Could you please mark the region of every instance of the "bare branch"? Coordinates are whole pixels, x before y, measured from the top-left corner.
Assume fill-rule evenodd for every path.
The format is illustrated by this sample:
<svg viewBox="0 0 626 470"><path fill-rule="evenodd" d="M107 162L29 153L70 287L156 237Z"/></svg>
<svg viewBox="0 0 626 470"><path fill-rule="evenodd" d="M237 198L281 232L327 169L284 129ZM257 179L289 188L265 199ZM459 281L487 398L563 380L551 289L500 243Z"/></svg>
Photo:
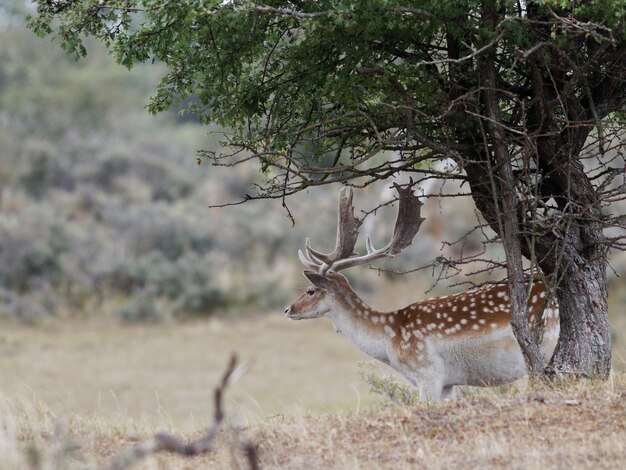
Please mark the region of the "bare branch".
<svg viewBox="0 0 626 470"><path fill-rule="evenodd" d="M214 452L214 442L220 432L224 417L223 404L223 395L226 389L237 377L237 354L232 354L221 380L214 391L214 417L213 422L206 432L193 442L188 443L168 433L158 433L151 438L136 445L130 449L118 455L111 460L108 466L109 470L123 470L128 468L149 455L161 452L173 453L189 457ZM247 447L245 451L252 470L258 468L256 452L252 453Z"/></svg>

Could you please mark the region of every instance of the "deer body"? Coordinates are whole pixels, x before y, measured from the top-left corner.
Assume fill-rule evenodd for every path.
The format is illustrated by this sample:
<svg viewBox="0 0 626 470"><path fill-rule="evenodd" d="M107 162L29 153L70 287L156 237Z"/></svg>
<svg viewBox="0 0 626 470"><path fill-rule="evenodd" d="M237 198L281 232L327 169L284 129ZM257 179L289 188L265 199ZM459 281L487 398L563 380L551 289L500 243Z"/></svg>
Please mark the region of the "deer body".
<svg viewBox="0 0 626 470"><path fill-rule="evenodd" d="M361 221L352 216L352 192L340 193L337 245L333 253L327 255L314 251L307 240L306 255L300 252L301 261L311 270L304 270L304 276L313 284L284 312L289 319L309 319L325 316L331 319L336 330L350 339L366 354L392 367L418 388L423 399L437 400L451 397L456 385L490 386L511 382L525 375L526 369L522 352L512 331L508 288L506 284L487 285L467 292L417 302L396 311L382 312L369 307L353 290L345 277L336 271L368 262L384 256L393 256L409 244L419 228L419 202L410 189L397 187L400 197L400 206L392 240L384 249L375 250L367 239L368 254L361 256L352 254ZM528 316L530 324L538 324L542 335L541 348L546 362L551 356L559 334L558 306L548 300L545 285L535 281L528 290ZM404 218L410 218L412 223L405 223Z"/></svg>
<svg viewBox="0 0 626 470"><path fill-rule="evenodd" d="M324 287L314 287L298 299L285 312L290 319L316 318L322 316L330 318L337 332L347 337L368 355L392 367L420 390L421 398L433 400L451 397L455 385L487 386L507 383L525 376L526 370L523 356L511 329L507 286L503 284L486 286L472 291L417 302L397 311L383 312L375 310L365 304L352 289L345 277L332 272L329 277L333 283ZM545 289L542 283L535 283L530 291L529 308L529 320L534 323L536 315L541 315L545 323L541 347L546 361L550 358L559 333L558 308L553 304L546 304ZM320 282L315 273L307 272L314 285Z"/></svg>

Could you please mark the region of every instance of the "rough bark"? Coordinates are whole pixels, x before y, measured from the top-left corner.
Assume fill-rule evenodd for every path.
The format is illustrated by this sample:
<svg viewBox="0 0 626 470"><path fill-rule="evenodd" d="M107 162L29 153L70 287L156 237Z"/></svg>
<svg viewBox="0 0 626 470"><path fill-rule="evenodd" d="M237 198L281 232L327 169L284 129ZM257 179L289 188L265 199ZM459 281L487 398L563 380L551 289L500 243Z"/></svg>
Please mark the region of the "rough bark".
<svg viewBox="0 0 626 470"><path fill-rule="evenodd" d="M604 257L592 260L582 258L579 262L572 262L565 270L563 278L555 291L559 303L561 332L559 341L547 370L549 375L558 376L593 376L608 377L611 365L611 339L607 313L607 291L605 261Z"/></svg>
<svg viewBox="0 0 626 470"><path fill-rule="evenodd" d="M531 259L533 250L540 267L545 274L554 278L561 319L561 331L558 344L547 370L551 376L568 375L607 377L610 371L611 353L610 328L608 323L606 261L602 229L580 214L571 223L568 236L557 238L551 232L536 237L532 246L523 238L520 244L524 257ZM488 183L488 163L474 158L465 168L476 205L492 228L498 233L498 208L495 204Z"/></svg>

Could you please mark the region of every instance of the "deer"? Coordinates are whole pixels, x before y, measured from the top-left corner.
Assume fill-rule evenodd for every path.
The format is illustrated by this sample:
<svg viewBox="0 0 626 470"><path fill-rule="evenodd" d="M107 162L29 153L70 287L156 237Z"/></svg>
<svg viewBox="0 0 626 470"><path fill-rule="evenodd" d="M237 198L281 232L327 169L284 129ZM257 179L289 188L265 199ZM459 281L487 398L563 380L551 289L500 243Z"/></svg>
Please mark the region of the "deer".
<svg viewBox="0 0 626 470"><path fill-rule="evenodd" d="M418 301L398 310L379 311L366 304L351 286L347 279L340 271L357 266L368 265L375 260L394 257L410 245L424 220L421 216L421 204L410 183L405 186L394 184L398 197L398 207L392 238L385 247L375 249L368 234L365 239L366 253L361 255L354 252L362 220L354 215L352 188L345 186L339 191L337 234L334 251L327 254L313 249L309 237L305 243L305 251L299 250L297 255L306 269L302 272L311 285L283 312L291 321L327 317L331 320L336 332L346 336L367 355L393 368L418 389L421 400L434 401L454 398L456 385L495 386L515 381L526 374L525 360L512 330L508 286L505 282L486 284L465 292ZM559 334L559 313L557 304L549 298L546 286L539 280L528 280L528 319L531 325L539 325L540 349L546 363L553 353Z"/></svg>

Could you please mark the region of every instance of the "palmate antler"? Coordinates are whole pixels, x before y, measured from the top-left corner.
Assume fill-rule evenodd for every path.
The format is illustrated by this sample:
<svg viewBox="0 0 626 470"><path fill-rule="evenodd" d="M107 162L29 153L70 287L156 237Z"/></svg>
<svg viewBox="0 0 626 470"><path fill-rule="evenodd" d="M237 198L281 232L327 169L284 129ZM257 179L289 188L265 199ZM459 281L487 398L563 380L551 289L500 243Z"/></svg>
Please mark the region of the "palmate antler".
<svg viewBox="0 0 626 470"><path fill-rule="evenodd" d="M398 193L399 205L392 238L386 246L380 249L374 249L369 235L366 236L367 253L363 255L358 255L353 252L357 241L362 220L354 216L352 202L353 195L351 187L343 187L339 192L337 237L335 249L329 254L324 254L313 249L307 237L304 254L300 249L298 253L301 261L306 267L322 274L332 271L337 272L341 270L360 265L367 264L374 260L385 257L392 257L411 244L424 219L419 216L422 204L413 192L411 183L404 187L394 183L394 187Z"/></svg>

